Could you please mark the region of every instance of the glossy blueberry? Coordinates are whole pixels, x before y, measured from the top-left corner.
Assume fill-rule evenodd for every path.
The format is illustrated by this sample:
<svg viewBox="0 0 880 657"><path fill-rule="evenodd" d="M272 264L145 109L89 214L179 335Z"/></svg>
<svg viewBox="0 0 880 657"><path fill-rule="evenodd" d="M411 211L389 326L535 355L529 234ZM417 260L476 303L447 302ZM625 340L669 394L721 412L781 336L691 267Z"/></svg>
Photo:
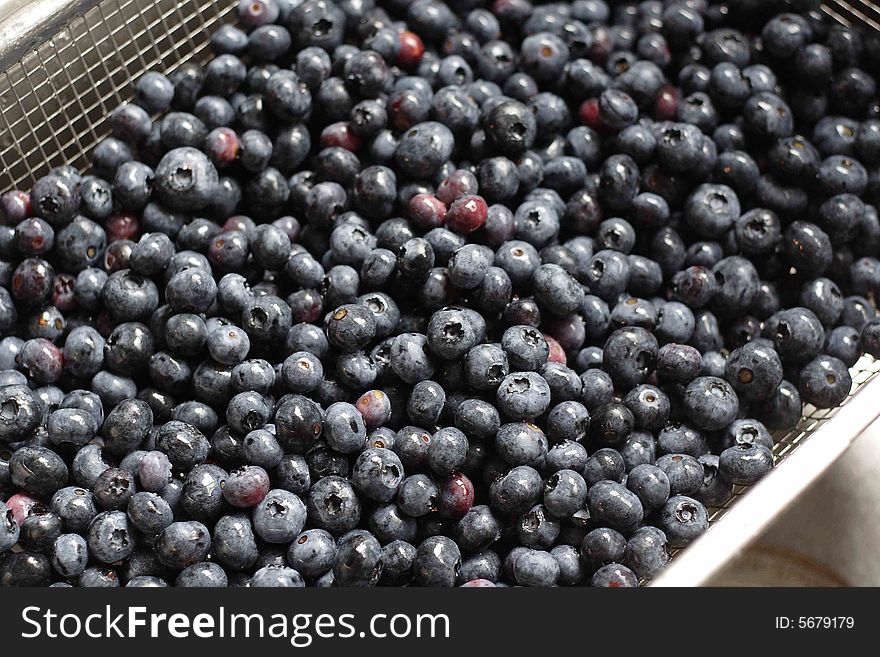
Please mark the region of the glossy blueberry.
<svg viewBox="0 0 880 657"><path fill-rule="evenodd" d="M694 494L701 486L703 479L702 465L693 457L685 454L668 454L658 458L655 465L665 473L669 481L671 495L686 494Z"/></svg>
<svg viewBox="0 0 880 657"><path fill-rule="evenodd" d="M513 419L529 419L538 417L547 409L550 403L550 389L543 377L531 372L516 372L508 375L502 379L496 394L496 398L500 411L505 415Z"/></svg>
<svg viewBox="0 0 880 657"><path fill-rule="evenodd" d="M355 527L360 519L361 507L355 492L347 480L338 476L329 476L321 479L315 483L309 491L307 501L308 517L317 528L324 529L334 535L339 535Z"/></svg>
<svg viewBox="0 0 880 657"><path fill-rule="evenodd" d="M286 490L277 489L269 491L254 509L252 513L252 521L255 534L268 543L289 545L302 530L306 520L306 508L300 497Z"/></svg>
<svg viewBox="0 0 880 657"><path fill-rule="evenodd" d="M461 564L461 553L454 541L444 536L433 536L426 539L418 547L413 563L413 568L416 581L423 586L454 586Z"/></svg>
<svg viewBox="0 0 880 657"><path fill-rule="evenodd" d="M201 562L188 566L180 571L175 581L174 585L178 587L201 588L222 588L227 586L229 582L228 577L224 569L218 564L211 562Z"/></svg>
<svg viewBox="0 0 880 657"><path fill-rule="evenodd" d="M660 529L664 532L671 547L684 547L702 534L708 528L708 519L705 507L699 502L692 498L682 495L677 495L670 498L661 510L659 518Z"/></svg>
<svg viewBox="0 0 880 657"><path fill-rule="evenodd" d="M242 514L231 514L222 516L215 524L211 541L211 547L219 563L228 571L237 571L251 568L258 559L258 550L251 522L247 516ZM191 566L196 563L185 566L184 571Z"/></svg>
<svg viewBox="0 0 880 657"><path fill-rule="evenodd" d="M838 358L823 354L808 362L800 371L798 378L798 388L803 400L819 408L829 408L837 406L842 403L849 393L852 385L852 381L846 364Z"/></svg>
<svg viewBox="0 0 880 657"><path fill-rule="evenodd" d="M605 480L595 483L590 487L587 498L587 502L591 517L596 522L625 533L632 531L642 520L644 512L641 502L638 497L624 486L615 482Z"/></svg>
<svg viewBox="0 0 880 657"><path fill-rule="evenodd" d="M625 548L623 561L641 579L651 579L656 575L668 564L670 558L667 548L667 540L663 531L654 527L646 526L638 529L629 537Z"/></svg>
<svg viewBox="0 0 880 657"><path fill-rule="evenodd" d="M715 377L699 377L688 384L683 397L685 411L688 417L697 427L708 430L716 430L726 427L736 416L739 409L739 403L734 390L725 380Z"/></svg>
<svg viewBox="0 0 880 657"><path fill-rule="evenodd" d="M773 455L767 447L757 444L736 444L724 450L719 457L718 472L725 479L735 484L744 485L750 485L755 483L773 467Z"/></svg>
<svg viewBox="0 0 880 657"><path fill-rule="evenodd" d="M90 523L87 535L88 553L95 559L101 562L109 564L123 559L131 554L135 547L135 540L128 523L127 513L120 511L106 511L97 515Z"/></svg>
<svg viewBox="0 0 880 657"><path fill-rule="evenodd" d="M554 473L547 481L545 485L543 499L544 505L548 512L554 516L562 518L569 516L582 507L587 500L587 485L582 476L573 470L562 469Z"/></svg>
<svg viewBox="0 0 880 657"><path fill-rule="evenodd" d="M755 342L750 342L733 350L728 357L725 367L725 376L727 380L739 394L750 400L765 399L775 393L783 377L783 369L779 356L775 350L761 343Z"/></svg>

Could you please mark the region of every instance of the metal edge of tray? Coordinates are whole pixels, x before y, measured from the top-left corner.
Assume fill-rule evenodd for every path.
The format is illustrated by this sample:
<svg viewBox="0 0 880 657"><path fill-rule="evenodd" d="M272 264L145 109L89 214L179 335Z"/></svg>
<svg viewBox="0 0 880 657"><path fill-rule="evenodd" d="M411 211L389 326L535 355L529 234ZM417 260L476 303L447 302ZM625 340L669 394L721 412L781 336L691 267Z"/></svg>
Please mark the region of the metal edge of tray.
<svg viewBox="0 0 880 657"><path fill-rule="evenodd" d="M24 57L28 51L35 49L50 39L66 24L73 19L84 14L99 4L101 0L14 0L0 7L0 71L4 71Z"/></svg>
<svg viewBox="0 0 880 657"><path fill-rule="evenodd" d="M765 478L754 486L735 503L719 522L692 544L677 554L667 568L648 587L690 587L707 585L713 576L752 543L812 484L840 457L858 436L880 416L880 376L862 387L831 421L825 423Z"/></svg>

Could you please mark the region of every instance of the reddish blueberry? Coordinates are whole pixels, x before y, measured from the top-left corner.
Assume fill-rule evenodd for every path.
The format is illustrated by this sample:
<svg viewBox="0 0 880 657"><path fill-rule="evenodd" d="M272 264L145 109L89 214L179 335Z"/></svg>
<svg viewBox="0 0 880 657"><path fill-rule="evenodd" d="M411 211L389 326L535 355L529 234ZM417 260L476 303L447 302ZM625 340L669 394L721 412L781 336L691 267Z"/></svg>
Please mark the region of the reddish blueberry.
<svg viewBox="0 0 880 657"><path fill-rule="evenodd" d="M443 225L447 212L447 206L434 195L426 193L419 193L410 198L408 205L410 216L414 223L420 227L426 229L436 228Z"/></svg>
<svg viewBox="0 0 880 657"><path fill-rule="evenodd" d="M567 360L566 353L561 344L554 338L548 334L544 334L544 337L549 347L547 362L552 362L566 364Z"/></svg>
<svg viewBox="0 0 880 657"><path fill-rule="evenodd" d="M488 206L481 196L473 195L463 197L456 200L449 209L446 216L446 224L453 231L466 234L473 232L478 229L485 223L488 213Z"/></svg>
<svg viewBox="0 0 880 657"><path fill-rule="evenodd" d="M55 274L54 268L47 261L37 258L28 258L19 263L12 275L11 286L12 295L15 300L28 305L36 305L45 301L53 289Z"/></svg>
<svg viewBox="0 0 880 657"><path fill-rule="evenodd" d="M459 586L462 588L484 588L482 587L490 588L494 588L495 584L489 580L485 579L473 579Z"/></svg>
<svg viewBox="0 0 880 657"><path fill-rule="evenodd" d="M342 121L328 125L321 133L320 140L322 148L339 147L352 152L357 152L360 148L362 144L362 139L353 131L350 123L346 121Z"/></svg>
<svg viewBox="0 0 880 657"><path fill-rule="evenodd" d="M262 467L251 465L246 465L230 472L223 488L223 497L232 506L245 509L255 507L268 493L270 486L270 481L267 473Z"/></svg>
<svg viewBox="0 0 880 657"><path fill-rule="evenodd" d="M388 396L380 390L370 390L361 395L355 404L355 406L361 414L367 427L372 429L384 425L391 417L391 402Z"/></svg>
<svg viewBox="0 0 880 657"><path fill-rule="evenodd" d="M403 30L398 35L400 46L396 61L399 66L410 67L417 65L421 60L425 50L425 47L419 35L411 31Z"/></svg>
<svg viewBox="0 0 880 657"><path fill-rule="evenodd" d="M30 193L19 190L11 190L0 195L0 223L11 225L17 224L32 215L32 210Z"/></svg>
<svg viewBox="0 0 880 657"><path fill-rule="evenodd" d="M105 226L108 242L111 243L124 240L137 240L140 233L140 220L134 215L126 213L121 213L112 216L108 219Z"/></svg>
<svg viewBox="0 0 880 657"><path fill-rule="evenodd" d="M456 200L465 196L477 194L478 188L478 182L476 176L471 172L466 170L458 169L445 178L438 186L435 195L438 199L448 207Z"/></svg>
<svg viewBox="0 0 880 657"><path fill-rule="evenodd" d="M78 305L75 296L75 277L67 273L61 273L56 276L53 285L53 290L50 297L51 303L60 311L64 313L70 312L76 309Z"/></svg>
<svg viewBox="0 0 880 657"><path fill-rule="evenodd" d="M580 106L578 112L578 116L581 123L595 130L601 130L603 126L600 116L599 102L598 98L592 98L584 101Z"/></svg>
<svg viewBox="0 0 880 657"><path fill-rule="evenodd" d="M231 164L238 158L240 151L240 142L238 136L234 130L226 127L218 127L213 130L207 135L205 143L205 149L211 160L217 168L223 168Z"/></svg>
<svg viewBox="0 0 880 657"><path fill-rule="evenodd" d="M474 504L475 490L472 482L467 476L457 471L444 479L439 485L440 490L439 511L442 516L454 519L462 518Z"/></svg>
<svg viewBox="0 0 880 657"><path fill-rule="evenodd" d="M662 87L656 97L654 103L654 116L656 120L661 121L674 120L678 113L679 99L679 93L675 87L667 84Z"/></svg>

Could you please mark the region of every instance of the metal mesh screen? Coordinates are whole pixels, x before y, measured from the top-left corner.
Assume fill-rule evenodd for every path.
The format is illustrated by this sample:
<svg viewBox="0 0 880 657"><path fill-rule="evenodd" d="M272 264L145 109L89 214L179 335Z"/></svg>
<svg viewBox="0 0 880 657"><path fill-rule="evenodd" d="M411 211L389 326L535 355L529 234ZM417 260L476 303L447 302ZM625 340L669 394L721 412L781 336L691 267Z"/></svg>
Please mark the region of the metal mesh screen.
<svg viewBox="0 0 880 657"><path fill-rule="evenodd" d="M106 0L58 32L54 37L0 75L0 192L16 187L28 188L33 180L55 166L70 163L84 171L89 165L92 148L110 132L104 119L113 108L131 96L131 83L143 72L154 69L167 73L186 62L207 60L210 33L233 13L235 0ZM835 415L838 409L822 410L807 406L802 420L794 430L778 436L774 452L777 462L785 458ZM845 24L862 24L880 31L880 10L870 2L859 0L844 2L837 0L823 4L823 10L833 19ZM880 362L864 356L853 369L853 393L880 372ZM749 489L738 486L725 507L711 510L711 521L718 521L737 498Z"/></svg>
<svg viewBox="0 0 880 657"><path fill-rule="evenodd" d="M53 166L69 163L83 170L89 165L92 148L110 132L104 118L110 111L131 96L131 84L143 71L156 70L168 73L187 61L203 61L207 56L210 32L233 11L235 3L231 1L216 2L209 0L106 0L82 17L74 20L46 43L0 75L0 189L4 190L19 186L28 187L33 179L45 174Z"/></svg>
<svg viewBox="0 0 880 657"><path fill-rule="evenodd" d="M822 5L822 10L833 19L845 25L862 25L874 30L880 30L880 8L873 2L866 0L832 0Z"/></svg>
<svg viewBox="0 0 880 657"><path fill-rule="evenodd" d="M777 464L791 454L825 423L831 420L842 406L846 404L861 387L873 379L880 371L880 360L876 360L865 354L850 371L853 382L850 394L840 407L829 409L818 409L810 405L805 405L803 417L796 427L787 432L781 432L774 435L775 444L773 451ZM742 486L735 486L733 494L729 500L721 507L710 510L710 523L721 519L739 496L747 492L750 488Z"/></svg>

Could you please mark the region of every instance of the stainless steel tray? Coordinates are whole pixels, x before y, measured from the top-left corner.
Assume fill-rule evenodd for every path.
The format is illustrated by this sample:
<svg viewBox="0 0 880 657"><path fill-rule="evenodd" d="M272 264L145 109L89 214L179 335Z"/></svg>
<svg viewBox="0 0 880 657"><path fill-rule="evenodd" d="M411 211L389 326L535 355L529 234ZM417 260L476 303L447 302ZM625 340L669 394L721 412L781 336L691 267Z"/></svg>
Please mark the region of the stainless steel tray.
<svg viewBox="0 0 880 657"><path fill-rule="evenodd" d="M121 102L130 98L132 81L146 70L170 71L185 62L206 60L211 30L232 18L235 0L11 0L0 6L0 191L29 184L57 164L70 163L83 170L88 167L92 148L110 132L103 118ZM653 586L689 586L703 584L758 536L783 510L839 457L859 434L880 415L880 380L875 380L880 364L865 356L853 369L853 391L844 406L833 410L804 409L804 417L795 429L778 437L774 451L778 467L760 483L750 489L738 488L724 507L712 510L710 532L679 554ZM880 31L880 11L871 1L827 2L822 9L835 20L845 24L856 22Z"/></svg>

